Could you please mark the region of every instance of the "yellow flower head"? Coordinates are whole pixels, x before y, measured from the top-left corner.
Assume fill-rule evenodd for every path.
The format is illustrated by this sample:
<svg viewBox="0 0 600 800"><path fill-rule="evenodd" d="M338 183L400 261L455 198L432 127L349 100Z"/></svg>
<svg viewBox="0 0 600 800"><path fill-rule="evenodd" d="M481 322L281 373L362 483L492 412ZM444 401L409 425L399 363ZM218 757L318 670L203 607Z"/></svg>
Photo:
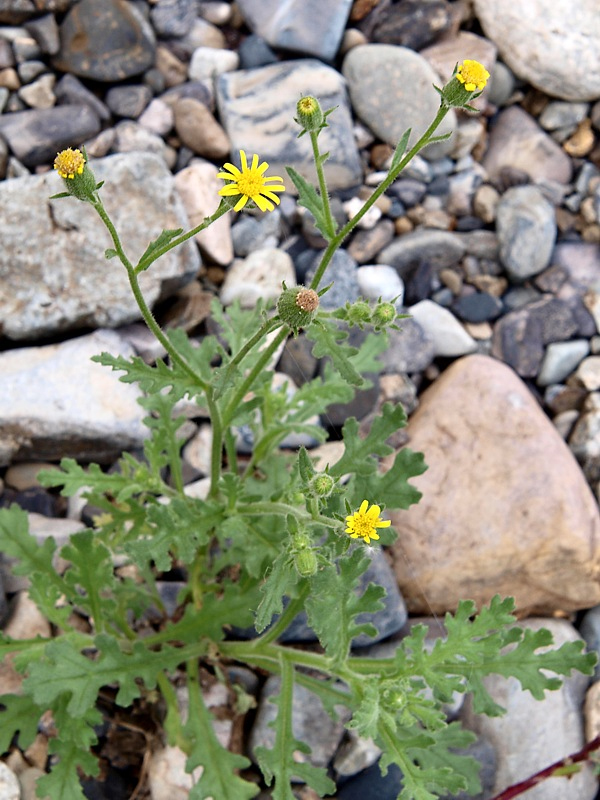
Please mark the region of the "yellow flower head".
<svg viewBox="0 0 600 800"><path fill-rule="evenodd" d="M280 204L280 199L276 193L286 191L279 176L265 177L264 173L268 168L268 163L264 162L259 165L259 156L254 154L250 168L248 166L245 151L240 150L241 169L230 163L224 164L224 171L218 173L218 177L231 182L218 192L219 196L228 197L240 196L234 207L235 212L241 210L249 200L253 201L261 211L273 211L276 204ZM270 185L275 181L278 185Z"/></svg>
<svg viewBox="0 0 600 800"><path fill-rule="evenodd" d="M80 175L83 173L85 165L85 159L80 150L69 148L58 153L54 162L54 168L63 179L74 179L76 174Z"/></svg>
<svg viewBox="0 0 600 800"><path fill-rule="evenodd" d="M456 74L456 78L463 84L465 89L469 92L479 91L483 90L490 76L490 74L483 65L476 61L467 59L463 63L459 65Z"/></svg>
<svg viewBox="0 0 600 800"><path fill-rule="evenodd" d="M371 539L376 540L380 538L376 531L377 528L384 528L391 525L390 520L380 520L381 509L376 504L368 508L369 502L364 499L358 511L351 515L346 517L347 527L345 531L353 538L362 537L367 545Z"/></svg>

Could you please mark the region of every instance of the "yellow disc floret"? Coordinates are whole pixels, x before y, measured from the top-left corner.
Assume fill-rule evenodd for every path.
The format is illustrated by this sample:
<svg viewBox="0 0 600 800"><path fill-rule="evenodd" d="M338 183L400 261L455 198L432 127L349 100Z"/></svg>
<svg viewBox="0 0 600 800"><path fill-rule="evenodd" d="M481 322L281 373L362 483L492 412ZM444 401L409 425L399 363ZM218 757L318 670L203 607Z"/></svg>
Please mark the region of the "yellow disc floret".
<svg viewBox="0 0 600 800"><path fill-rule="evenodd" d="M250 199L262 211L272 211L281 200L276 193L285 191L281 177L276 176L266 177L264 174L268 168L268 163L264 162L260 164L258 155L254 154L251 166L248 165L245 151L240 150L241 169L230 163L224 164L224 171L218 172L218 178L232 182L217 192L221 197L240 197L234 206L235 211L241 210Z"/></svg>
<svg viewBox="0 0 600 800"><path fill-rule="evenodd" d="M76 174L80 175L83 173L85 165L85 159L80 150L69 148L58 153L54 161L54 168L63 179L74 179Z"/></svg>
<svg viewBox="0 0 600 800"><path fill-rule="evenodd" d="M459 65L456 74L456 78L463 84L465 89L469 92L479 91L483 90L490 76L490 74L482 64L474 60L466 59L463 63Z"/></svg>
<svg viewBox="0 0 600 800"><path fill-rule="evenodd" d="M381 507L373 505L369 508L368 500L364 500L361 505L358 511L351 515L346 517L347 527L345 531L353 538L357 538L362 537L367 545L371 539L376 540L380 538L376 530L378 528L384 528L391 525L390 520L380 520Z"/></svg>

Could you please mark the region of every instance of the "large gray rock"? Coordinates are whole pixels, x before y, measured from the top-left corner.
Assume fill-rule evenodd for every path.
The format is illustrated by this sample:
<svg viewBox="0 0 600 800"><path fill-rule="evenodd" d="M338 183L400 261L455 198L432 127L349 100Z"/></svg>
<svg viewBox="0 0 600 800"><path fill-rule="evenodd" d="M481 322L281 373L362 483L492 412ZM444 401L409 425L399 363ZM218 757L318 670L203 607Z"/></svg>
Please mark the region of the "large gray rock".
<svg viewBox="0 0 600 800"><path fill-rule="evenodd" d="M502 196L497 208L496 230L500 246L500 258L510 278L517 283L541 272L549 265L555 242L557 229L554 209L551 203L544 197L539 189L533 186L518 186L510 189Z"/></svg>
<svg viewBox="0 0 600 800"><path fill-rule="evenodd" d="M332 61L335 57L340 44L352 3L351 0L282 0L238 0L237 4L244 18L252 30L273 47L314 56L325 61Z"/></svg>
<svg viewBox="0 0 600 800"><path fill-rule="evenodd" d="M407 129L412 129L409 145L413 145L432 122L439 109L439 97L433 88L433 84L440 86L443 82L425 58L408 48L385 44L368 44L352 48L344 59L342 72L347 81L353 107L360 119L382 140L395 147ZM450 140L427 147L422 154L428 158L437 158L450 152L453 146ZM437 135L454 132L456 125L455 111L450 111L436 131Z"/></svg>
<svg viewBox="0 0 600 800"><path fill-rule="evenodd" d="M331 153L324 168L330 190L346 188L359 184L362 179L362 170L353 133L353 123L344 80L337 71L314 60L297 60L255 69L237 71L221 75L217 82L217 99L220 118L231 140L233 160L239 163L237 151L244 149L249 156L255 153L270 164L268 174L281 176L288 189L294 188L285 171L285 165L293 167L312 183L317 184L309 136L297 138L301 128L294 121L297 103L302 95L316 95L324 111L336 106L334 113L328 118L329 125L318 138L321 151Z"/></svg>
<svg viewBox="0 0 600 800"><path fill-rule="evenodd" d="M117 373L89 360L104 351L128 357L134 352L114 331L102 330L60 344L10 350L0 354L0 373L3 377L0 398L0 465L6 465L16 460L48 459L52 460L67 456L86 461L104 462L114 460L123 450L140 447L148 431L141 422L146 413L137 402L140 393L136 386L121 382Z"/></svg>
<svg viewBox="0 0 600 800"><path fill-rule="evenodd" d="M475 11L487 37L495 43L503 59L518 77L532 84L543 92L567 100L593 100L600 97L600 72L598 68L598 52L600 48L600 18L597 0L551 0L529 0L523 3L508 3L504 0L475 0Z"/></svg>
<svg viewBox="0 0 600 800"><path fill-rule="evenodd" d="M54 172L39 176L28 176L0 183L0 213L3 223L0 233L0 306L2 310L0 333L9 339L22 340L83 327L114 327L137 320L140 315L130 289L125 269L117 259L107 261L103 253L112 243L107 231L92 207L73 198L49 200L49 196L63 190L62 182ZM97 178L107 180L101 191L104 204L118 231L130 260L136 263L150 241L165 228L187 228L187 219L170 173L162 160L153 154L135 152L108 157L91 163ZM187 243L163 257L139 277L147 302L151 305L191 280L199 269L200 261L195 244Z"/></svg>

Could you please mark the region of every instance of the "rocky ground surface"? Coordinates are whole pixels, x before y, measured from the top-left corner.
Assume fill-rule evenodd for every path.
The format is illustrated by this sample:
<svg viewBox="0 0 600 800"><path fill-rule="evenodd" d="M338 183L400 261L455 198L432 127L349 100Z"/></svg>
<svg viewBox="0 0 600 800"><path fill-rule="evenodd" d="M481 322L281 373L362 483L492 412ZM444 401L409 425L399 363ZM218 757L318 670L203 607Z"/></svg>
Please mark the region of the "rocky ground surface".
<svg viewBox="0 0 600 800"><path fill-rule="evenodd" d="M217 206L218 167L242 148L268 161L275 175L287 164L310 176L310 154L292 119L299 93L317 94L324 107L338 106L323 141L332 156L325 166L336 217L344 222L379 181L403 130L423 131L438 107L431 84L447 81L456 62L471 57L485 64L493 76L474 113L448 115L450 138L416 159L363 220L331 264L333 290L323 300L335 305L362 297L396 299L412 316L392 338L374 389L360 394L350 407L331 409L323 424L334 429L351 413L365 425L383 400L402 401L411 415L407 440L424 453L431 469L414 483L425 493L421 504L391 517L400 535L388 558L374 554L372 576L386 585L389 599L380 619L381 642L368 645L384 653L412 617L453 610L459 597L486 601L495 593L515 595L526 625L550 626L559 642L582 636L600 652L600 73L600 20L596 0L524 0L516 5L497 0L235 0L5 0L0 6L0 504L18 503L30 513L33 532L62 541L86 520L84 503L65 503L36 484L36 471L66 455L111 465L123 449L139 449L145 434L136 389L89 360L103 350L153 359L161 353L139 322L124 273L103 258L107 234L84 204L47 199L62 188L50 165L58 149L85 144L98 178L105 179L104 200L134 257L161 228L194 225ZM279 295L281 281L302 282L325 243L290 191L272 214L228 216L144 274L144 289L164 325L179 325L199 339L210 326L210 299L249 304ZM480 722L463 706L449 711L478 733L486 796L579 748L599 731L599 684L576 675L541 705L491 682L491 690L508 708L507 718ZM180 750L163 746L159 725L144 708L112 717L103 738L104 780L85 783L89 798L186 798L189 785ZM296 725L308 735L316 764L330 766L341 800L397 797L399 774L380 778L374 745L355 740L308 697L298 697ZM0 764L0 800L33 798L33 781L47 767L47 738L43 730L30 751L12 750ZM0 596L4 632L24 638L51 632L27 596L27 583L4 566ZM221 739L251 750L270 735L272 681L241 670L238 680L257 697L258 711L245 727L222 720ZM597 781L586 773L529 791L527 800L593 800ZM276 369L298 386L320 369L301 335L284 349ZM210 433L206 420L193 418L184 452L189 483L205 476ZM1 665L0 694L18 688L18 674ZM223 687L206 683L208 704L227 708ZM293 637L306 642L311 633L299 623ZM164 584L165 597L176 595L176 585Z"/></svg>

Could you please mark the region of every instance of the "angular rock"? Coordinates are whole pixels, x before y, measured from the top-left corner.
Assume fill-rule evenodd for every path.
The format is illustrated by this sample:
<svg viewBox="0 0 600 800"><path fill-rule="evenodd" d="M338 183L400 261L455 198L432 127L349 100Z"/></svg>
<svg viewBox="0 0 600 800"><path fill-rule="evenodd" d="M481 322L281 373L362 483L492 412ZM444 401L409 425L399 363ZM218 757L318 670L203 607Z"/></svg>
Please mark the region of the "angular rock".
<svg viewBox="0 0 600 800"><path fill-rule="evenodd" d="M500 112L490 131L487 151L481 163L492 180L498 178L504 168L518 169L527 174L533 182L550 181L566 184L571 181L572 167L571 160L558 144L546 133L528 113L518 106L512 106Z"/></svg>
<svg viewBox="0 0 600 800"><path fill-rule="evenodd" d="M54 172L45 175L24 177L0 183L0 215L4 222L0 234L0 295L2 308L1 333L12 340L21 340L87 326L114 327L140 318L139 311L131 293L125 270L116 258L106 261L104 251L111 243L107 232L91 206L71 198L48 200L49 196L62 190L61 181ZM104 204L120 235L130 258L135 264L151 240L165 228L187 228L188 223L171 174L161 159L150 154L135 152L93 161L91 165L98 180L107 180L101 191ZM152 306L159 298L166 297L191 280L201 265L194 243L186 243L167 254L140 275L140 283L147 302ZM21 229L25 218L32 237L24 239Z"/></svg>
<svg viewBox="0 0 600 800"><path fill-rule="evenodd" d="M320 103L325 110L336 106L336 110L328 119L329 125L319 138L320 149L331 154L323 166L330 191L358 185L362 179L362 170L354 138L352 117L343 79L338 72L314 60L297 60L255 69L222 74L217 80L217 99L220 118L231 141L232 160L239 164L237 153L242 148L249 154L257 153L269 163L269 175L280 175L288 189L295 191L284 166L292 166L315 186L317 180L313 165L312 150L308 135L298 139L299 127L292 119L296 114L296 104L302 94L314 94L317 86Z"/></svg>
<svg viewBox="0 0 600 800"><path fill-rule="evenodd" d="M314 56L324 61L333 61L338 50L353 0L288 0L282 4L279 0L239 0L238 5L243 17L252 31L273 47Z"/></svg>
<svg viewBox="0 0 600 800"><path fill-rule="evenodd" d="M491 794L496 794L583 747L585 742L581 713L589 678L575 671L557 691L546 692L543 703L534 699L529 692L523 691L517 679L493 675L483 678L485 688L496 702L507 710L506 715L494 717L472 714L469 703L463 718L464 724L493 744L497 758L496 778ZM546 780L538 786L528 789L526 793L532 800L592 800L596 797L597 785L591 765L587 764L582 770L566 779L559 776ZM534 618L519 624L535 631L544 628L551 630L556 647L581 639L572 625L565 620Z"/></svg>
<svg viewBox="0 0 600 800"><path fill-rule="evenodd" d="M116 82L140 74L153 65L155 56L155 41L152 28L134 4L118 0L102 0L102 4L94 0L80 0L67 14L59 27L60 39L60 51L53 60L53 66L61 71L101 82Z"/></svg>
<svg viewBox="0 0 600 800"><path fill-rule="evenodd" d="M406 511L391 512L390 517L400 536L391 549L401 590L410 611L421 613L453 611L460 599L471 598L479 605L489 601L494 594L515 596L520 614L566 612L600 603L600 517L596 502L571 452L523 383L509 367L487 356L473 355L454 362L422 396L420 406L408 422L409 447L423 452L430 469L413 483L424 494L420 502Z"/></svg>
<svg viewBox="0 0 600 800"><path fill-rule="evenodd" d="M570 375L589 352L589 342L583 338L578 340L552 343L547 346L537 379L537 385L544 386L561 383Z"/></svg>
<svg viewBox="0 0 600 800"><path fill-rule="evenodd" d="M411 374L423 371L431 364L435 356L435 348L431 335L425 331L413 317L399 321L399 331L390 330L389 335L389 347L378 357L383 365L383 374Z"/></svg>
<svg viewBox="0 0 600 800"><path fill-rule="evenodd" d="M475 12L487 37L496 44L503 60L516 75L547 94L567 100L594 100L600 97L600 75L597 58L600 45L600 20L596 0L580 0L575 5L569 0L553 0L550 5L543 0L530 0L525 4L508 5L502 0L475 0Z"/></svg>
<svg viewBox="0 0 600 800"><path fill-rule="evenodd" d="M369 44L353 48L345 57L342 68L342 73L348 82L348 87L354 110L364 124L379 138L393 147L397 145L406 130L412 128L409 146L414 144L431 123L439 108L439 97L433 89L431 84L440 84L440 79L428 62L419 54L407 48L384 44ZM450 152L452 145L448 140L430 146L423 151L424 157L435 159ZM439 135L453 132L456 126L456 116L452 110L435 132Z"/></svg>
<svg viewBox="0 0 600 800"><path fill-rule="evenodd" d="M496 211L496 230L500 245L500 258L510 278L518 282L540 273L549 265L555 242L557 230L554 207L535 186L520 186L509 189L501 198Z"/></svg>
<svg viewBox="0 0 600 800"><path fill-rule="evenodd" d="M3 388L0 398L0 463L5 465L14 460L77 458L84 461L107 462L120 455L123 450L140 447L148 432L141 422L145 412L137 402L140 392L134 385L121 383L116 373L91 361L91 357L107 350L113 355L131 356L133 352L113 331L102 330L60 344L10 350L0 353L0 369L3 376Z"/></svg>
<svg viewBox="0 0 600 800"><path fill-rule="evenodd" d="M44 109L35 109L0 115L0 133L6 140L11 150L21 163L28 167L51 163L57 152L64 148L78 144L96 135L100 130L100 124L97 114L87 105L70 105Z"/></svg>

